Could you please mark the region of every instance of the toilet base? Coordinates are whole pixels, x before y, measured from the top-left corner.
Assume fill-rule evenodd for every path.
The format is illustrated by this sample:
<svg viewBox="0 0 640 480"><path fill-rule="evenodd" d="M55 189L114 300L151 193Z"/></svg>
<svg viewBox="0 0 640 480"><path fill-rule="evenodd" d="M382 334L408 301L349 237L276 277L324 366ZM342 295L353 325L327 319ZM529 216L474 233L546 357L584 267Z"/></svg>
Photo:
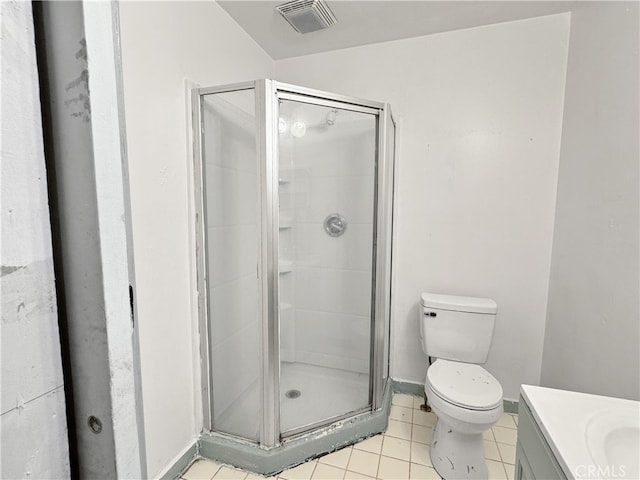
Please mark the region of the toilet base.
<svg viewBox="0 0 640 480"><path fill-rule="evenodd" d="M430 455L433 466L439 475L445 480L456 479L469 479L479 480L488 478L488 471L484 455L484 449L482 433L463 434L455 431L438 417L433 433L430 451Z"/></svg>

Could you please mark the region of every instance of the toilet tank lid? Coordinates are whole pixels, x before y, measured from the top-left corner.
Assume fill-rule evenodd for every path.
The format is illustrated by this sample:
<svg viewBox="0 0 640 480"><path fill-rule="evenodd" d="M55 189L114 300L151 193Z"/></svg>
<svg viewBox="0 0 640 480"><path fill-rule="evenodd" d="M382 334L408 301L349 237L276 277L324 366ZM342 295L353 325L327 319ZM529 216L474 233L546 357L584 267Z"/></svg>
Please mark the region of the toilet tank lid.
<svg viewBox="0 0 640 480"><path fill-rule="evenodd" d="M495 314L497 311L497 304L494 300L487 298L468 297L430 293L422 293L421 297L422 305L429 308L454 311L488 314Z"/></svg>

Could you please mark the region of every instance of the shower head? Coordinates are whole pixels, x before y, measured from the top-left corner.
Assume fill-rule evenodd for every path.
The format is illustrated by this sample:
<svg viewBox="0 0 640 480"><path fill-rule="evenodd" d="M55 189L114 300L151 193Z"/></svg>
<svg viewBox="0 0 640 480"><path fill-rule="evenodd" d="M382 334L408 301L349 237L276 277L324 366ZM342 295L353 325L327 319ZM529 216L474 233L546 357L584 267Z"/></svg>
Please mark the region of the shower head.
<svg viewBox="0 0 640 480"><path fill-rule="evenodd" d="M336 120L336 118L338 111L337 109L333 109L327 114L326 119L326 124L330 126L334 125Z"/></svg>

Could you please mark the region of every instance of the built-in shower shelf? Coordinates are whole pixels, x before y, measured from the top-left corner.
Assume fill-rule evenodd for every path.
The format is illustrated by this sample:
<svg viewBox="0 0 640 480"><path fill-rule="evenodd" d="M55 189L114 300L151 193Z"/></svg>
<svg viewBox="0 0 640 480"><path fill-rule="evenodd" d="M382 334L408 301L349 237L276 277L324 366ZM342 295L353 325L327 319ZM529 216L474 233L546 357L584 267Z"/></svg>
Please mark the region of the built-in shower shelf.
<svg viewBox="0 0 640 480"><path fill-rule="evenodd" d="M293 224L293 222L291 218L281 216L279 222L279 228L280 230L292 228Z"/></svg>
<svg viewBox="0 0 640 480"><path fill-rule="evenodd" d="M279 173L278 180L279 184L287 184L291 182L293 169L290 167L284 167L280 166L279 169Z"/></svg>
<svg viewBox="0 0 640 480"><path fill-rule="evenodd" d="M293 262L291 261L283 261L279 262L279 273L282 274L290 273L293 269Z"/></svg>

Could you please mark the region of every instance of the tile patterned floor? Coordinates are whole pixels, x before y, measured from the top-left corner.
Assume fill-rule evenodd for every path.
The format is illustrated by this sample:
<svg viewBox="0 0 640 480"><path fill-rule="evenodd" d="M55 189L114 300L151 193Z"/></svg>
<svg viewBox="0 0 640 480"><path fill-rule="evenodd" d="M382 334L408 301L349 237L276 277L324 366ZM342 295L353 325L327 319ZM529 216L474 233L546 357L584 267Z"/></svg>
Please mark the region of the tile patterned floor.
<svg viewBox="0 0 640 480"><path fill-rule="evenodd" d="M431 440L431 434L436 418L433 413L427 413L420 410L421 398L402 394L393 394L388 431L285 471L269 480L343 480L370 479L389 480L428 479L437 480L441 479L432 467L429 455L429 447ZM504 414L495 426L484 434L484 444L490 480L514 480L515 449L517 434L517 415ZM252 480L265 478L258 475L206 460L197 460L182 476L182 480L224 480L237 479Z"/></svg>

